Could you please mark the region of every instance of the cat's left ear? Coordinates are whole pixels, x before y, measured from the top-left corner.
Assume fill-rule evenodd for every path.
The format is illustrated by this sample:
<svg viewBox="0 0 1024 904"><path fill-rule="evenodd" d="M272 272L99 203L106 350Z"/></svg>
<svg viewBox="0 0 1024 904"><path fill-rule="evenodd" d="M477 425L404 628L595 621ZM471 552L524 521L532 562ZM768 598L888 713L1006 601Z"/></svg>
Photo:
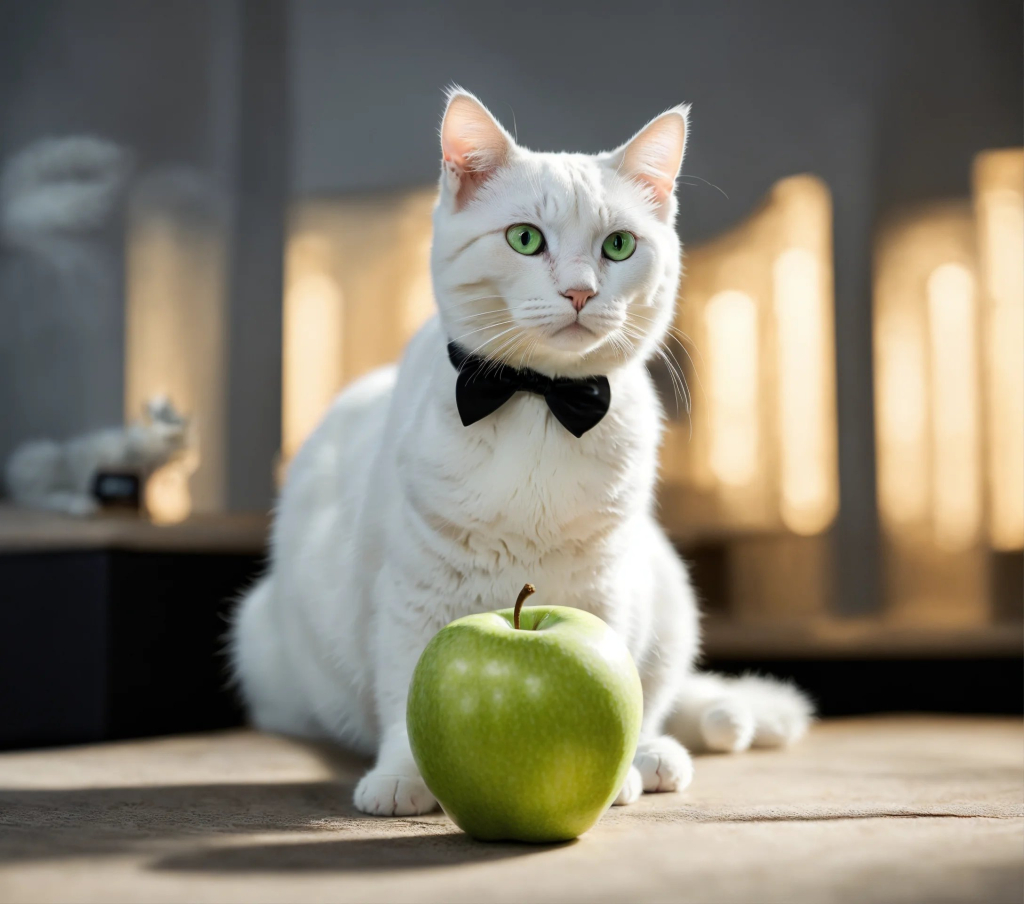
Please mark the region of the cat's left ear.
<svg viewBox="0 0 1024 904"><path fill-rule="evenodd" d="M448 93L448 101L441 128L441 141L443 161L442 184L451 194L457 207L464 205L481 185L499 168L508 162L516 146L513 139L475 96L459 88L452 88Z"/></svg>
<svg viewBox="0 0 1024 904"><path fill-rule="evenodd" d="M649 191L662 216L666 219L675 214L673 200L675 183L683 161L688 131L689 105L684 104L669 109L651 121L624 145L607 155L608 162L619 174L636 181Z"/></svg>

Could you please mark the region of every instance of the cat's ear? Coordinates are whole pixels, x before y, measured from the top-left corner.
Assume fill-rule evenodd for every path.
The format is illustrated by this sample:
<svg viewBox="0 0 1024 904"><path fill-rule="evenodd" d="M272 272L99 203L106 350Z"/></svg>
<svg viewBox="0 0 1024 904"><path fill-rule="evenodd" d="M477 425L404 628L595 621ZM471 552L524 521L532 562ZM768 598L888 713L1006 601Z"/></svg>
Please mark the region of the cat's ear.
<svg viewBox="0 0 1024 904"><path fill-rule="evenodd" d="M689 105L684 104L672 108L653 119L628 142L608 155L608 162L619 174L636 181L648 190L659 209L666 218L673 212L673 206L668 202L673 198L676 179L681 167L685 151L688 129Z"/></svg>
<svg viewBox="0 0 1024 904"><path fill-rule="evenodd" d="M475 192L495 171L508 162L516 146L513 139L475 96L456 86L448 91L448 101L441 128L442 167L442 185L449 191L457 206L465 204Z"/></svg>

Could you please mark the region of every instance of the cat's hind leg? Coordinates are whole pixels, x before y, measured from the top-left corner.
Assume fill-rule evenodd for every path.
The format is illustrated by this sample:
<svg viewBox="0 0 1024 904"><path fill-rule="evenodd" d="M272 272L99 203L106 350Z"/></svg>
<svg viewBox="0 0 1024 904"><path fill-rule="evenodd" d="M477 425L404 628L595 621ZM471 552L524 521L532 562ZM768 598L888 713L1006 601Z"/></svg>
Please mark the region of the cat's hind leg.
<svg viewBox="0 0 1024 904"><path fill-rule="evenodd" d="M694 673L686 678L665 726L669 732L694 752L738 752L752 747L779 747L795 742L804 735L814 715L813 705L802 691L790 684L771 677L751 675L736 678L710 673Z"/></svg>
<svg viewBox="0 0 1024 904"><path fill-rule="evenodd" d="M307 712L306 699L284 659L280 633L275 622L273 577L267 576L256 583L242 598L235 611L229 635L229 653L232 669L251 722L261 730L301 736L319 735Z"/></svg>

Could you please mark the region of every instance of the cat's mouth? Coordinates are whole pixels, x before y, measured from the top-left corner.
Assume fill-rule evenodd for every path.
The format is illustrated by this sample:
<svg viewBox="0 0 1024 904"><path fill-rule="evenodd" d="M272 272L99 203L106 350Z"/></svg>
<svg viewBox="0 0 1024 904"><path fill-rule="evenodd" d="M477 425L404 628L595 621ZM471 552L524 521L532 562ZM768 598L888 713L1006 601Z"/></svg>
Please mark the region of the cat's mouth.
<svg viewBox="0 0 1024 904"><path fill-rule="evenodd" d="M576 337L574 336L597 338L596 334L578 320L576 320L561 328L555 331L552 335L557 336Z"/></svg>
<svg viewBox="0 0 1024 904"><path fill-rule="evenodd" d="M562 352L567 352L575 354L584 354L602 342L605 337L577 319L548 333L545 342L552 348Z"/></svg>

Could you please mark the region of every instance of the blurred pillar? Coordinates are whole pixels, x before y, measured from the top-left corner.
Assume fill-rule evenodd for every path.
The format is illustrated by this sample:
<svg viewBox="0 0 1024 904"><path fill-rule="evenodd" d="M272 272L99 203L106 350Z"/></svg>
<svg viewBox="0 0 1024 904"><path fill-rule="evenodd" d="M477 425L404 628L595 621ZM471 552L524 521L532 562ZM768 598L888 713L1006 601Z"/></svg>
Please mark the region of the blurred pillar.
<svg viewBox="0 0 1024 904"><path fill-rule="evenodd" d="M214 86L210 125L217 144L218 166L229 194L226 379L226 507L231 510L263 510L271 505L274 493L273 466L280 447L281 373L283 275L289 122L287 111L287 12L284 0L263 0L259 3L233 2L212 6L212 37L223 51L212 56Z"/></svg>
<svg viewBox="0 0 1024 904"><path fill-rule="evenodd" d="M834 146L843 149L842 166L836 166L828 179L834 211L833 235L835 284L836 388L838 423L838 471L840 507L833 528L833 577L835 590L834 611L841 616L855 617L876 614L882 609L879 535L875 459L871 286L872 235L880 201L873 188L877 179L879 144L872 112L869 107L851 107L842 118L830 124L835 133Z"/></svg>

